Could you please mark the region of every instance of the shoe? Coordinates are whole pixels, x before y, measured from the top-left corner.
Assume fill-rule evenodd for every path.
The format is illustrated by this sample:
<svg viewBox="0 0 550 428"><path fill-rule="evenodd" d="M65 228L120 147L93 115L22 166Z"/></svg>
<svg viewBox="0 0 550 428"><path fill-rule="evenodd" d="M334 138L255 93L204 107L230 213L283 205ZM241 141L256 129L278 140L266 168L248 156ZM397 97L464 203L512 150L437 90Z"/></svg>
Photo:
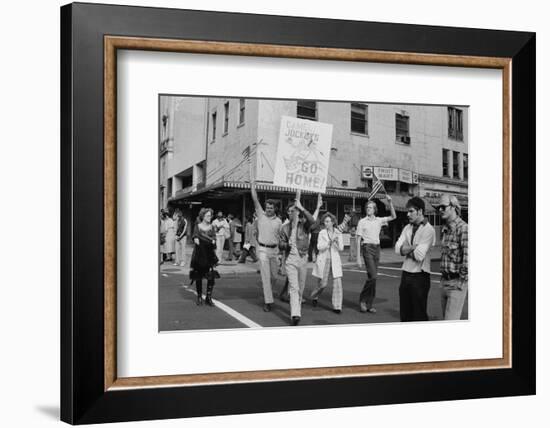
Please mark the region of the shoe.
<svg viewBox="0 0 550 428"><path fill-rule="evenodd" d="M292 319L292 323L291 321L292 326L296 326L298 325L300 321L300 317L298 316L293 316Z"/></svg>
<svg viewBox="0 0 550 428"><path fill-rule="evenodd" d="M265 312L270 312L272 307L272 304L270 303L266 303L265 305L264 303L263 310Z"/></svg>
<svg viewBox="0 0 550 428"><path fill-rule="evenodd" d="M244 265L245 261L243 260L239 260L238 263L243 263Z"/></svg>
<svg viewBox="0 0 550 428"><path fill-rule="evenodd" d="M367 312L372 313L373 313L373 314L377 312L378 311L374 308L369 308L368 307Z"/></svg>
<svg viewBox="0 0 550 428"><path fill-rule="evenodd" d="M318 299L312 299L312 301L311 302L313 307L317 307L318 303Z"/></svg>
<svg viewBox="0 0 550 428"><path fill-rule="evenodd" d="M180 264L180 267L184 267L185 265L184 261L183 263L182 261Z"/></svg>
<svg viewBox="0 0 550 428"><path fill-rule="evenodd" d="M366 302L360 302L360 312L364 313L367 312L367 307Z"/></svg>
<svg viewBox="0 0 550 428"><path fill-rule="evenodd" d="M337 314L341 314L342 310L340 309L333 309L333 312Z"/></svg>
<svg viewBox="0 0 550 428"><path fill-rule="evenodd" d="M196 305L199 306L203 305L203 301L202 296L198 296L196 301Z"/></svg>
<svg viewBox="0 0 550 428"><path fill-rule="evenodd" d="M205 301L206 305L213 307L215 306L215 305L211 297L212 296L207 296Z"/></svg>

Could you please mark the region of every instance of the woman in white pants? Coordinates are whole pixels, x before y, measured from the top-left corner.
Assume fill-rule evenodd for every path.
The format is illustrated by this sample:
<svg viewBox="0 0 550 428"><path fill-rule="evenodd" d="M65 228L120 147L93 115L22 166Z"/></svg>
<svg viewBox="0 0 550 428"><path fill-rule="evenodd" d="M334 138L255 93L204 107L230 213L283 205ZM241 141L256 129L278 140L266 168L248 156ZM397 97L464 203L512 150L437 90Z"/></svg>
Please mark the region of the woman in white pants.
<svg viewBox="0 0 550 428"><path fill-rule="evenodd" d="M311 295L312 305L316 307L319 296L328 284L330 278L332 277L333 288L332 295L332 304L334 313L341 313L342 309L343 294L342 285L342 267L340 253L344 249L342 233L335 227L336 223L336 219L334 215L330 213L325 213L322 218L321 221L325 228L320 231L318 238L317 247L319 251L313 270L312 275L320 279L317 286L313 291Z"/></svg>

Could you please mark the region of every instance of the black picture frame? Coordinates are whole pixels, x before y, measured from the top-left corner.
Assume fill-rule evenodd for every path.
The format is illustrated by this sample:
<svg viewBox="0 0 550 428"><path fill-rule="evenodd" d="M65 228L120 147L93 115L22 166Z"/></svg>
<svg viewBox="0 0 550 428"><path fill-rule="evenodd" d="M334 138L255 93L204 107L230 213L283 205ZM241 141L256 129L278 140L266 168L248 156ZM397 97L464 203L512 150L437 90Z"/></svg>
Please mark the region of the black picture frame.
<svg viewBox="0 0 550 428"><path fill-rule="evenodd" d="M535 100L535 33L258 15L75 3L61 7L61 420L73 424L79 424L294 410L523 395L535 394ZM320 47L450 55L485 56L512 59L511 123L512 189L512 248L512 368L356 377L226 384L202 386L151 388L105 391L104 384L104 132L104 35Z"/></svg>

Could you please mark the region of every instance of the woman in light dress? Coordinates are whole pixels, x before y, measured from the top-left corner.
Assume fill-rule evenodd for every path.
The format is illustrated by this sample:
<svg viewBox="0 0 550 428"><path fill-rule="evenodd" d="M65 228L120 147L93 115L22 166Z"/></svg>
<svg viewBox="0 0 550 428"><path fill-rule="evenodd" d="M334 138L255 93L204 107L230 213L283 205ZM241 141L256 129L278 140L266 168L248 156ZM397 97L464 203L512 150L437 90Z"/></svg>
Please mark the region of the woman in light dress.
<svg viewBox="0 0 550 428"><path fill-rule="evenodd" d="M332 278L333 289L332 292L332 301L333 311L339 314L342 310L343 295L342 284L342 266L340 253L344 248L342 232L336 226L336 218L332 213L327 213L322 216L321 223L325 226L319 233L317 245L319 252L313 270L312 275L320 279L318 284L311 294L312 305L317 306L318 299L323 290L327 287L330 278Z"/></svg>
<svg viewBox="0 0 550 428"><path fill-rule="evenodd" d="M167 213L162 225L163 231L165 234L165 239L163 251L166 261L172 261L175 253L176 229L176 221Z"/></svg>

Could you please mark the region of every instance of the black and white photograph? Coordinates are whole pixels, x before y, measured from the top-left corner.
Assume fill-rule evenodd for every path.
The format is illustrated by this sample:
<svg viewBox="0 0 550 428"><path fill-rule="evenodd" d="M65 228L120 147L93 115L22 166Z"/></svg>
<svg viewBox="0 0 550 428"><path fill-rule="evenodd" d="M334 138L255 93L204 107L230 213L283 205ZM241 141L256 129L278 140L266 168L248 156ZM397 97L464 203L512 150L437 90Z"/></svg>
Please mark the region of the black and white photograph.
<svg viewBox="0 0 550 428"><path fill-rule="evenodd" d="M352 100L270 99L158 94L159 164L159 312L159 331L213 330L251 328L296 327L350 324L455 321L468 321L468 167L469 161L468 106L385 103Z"/></svg>

